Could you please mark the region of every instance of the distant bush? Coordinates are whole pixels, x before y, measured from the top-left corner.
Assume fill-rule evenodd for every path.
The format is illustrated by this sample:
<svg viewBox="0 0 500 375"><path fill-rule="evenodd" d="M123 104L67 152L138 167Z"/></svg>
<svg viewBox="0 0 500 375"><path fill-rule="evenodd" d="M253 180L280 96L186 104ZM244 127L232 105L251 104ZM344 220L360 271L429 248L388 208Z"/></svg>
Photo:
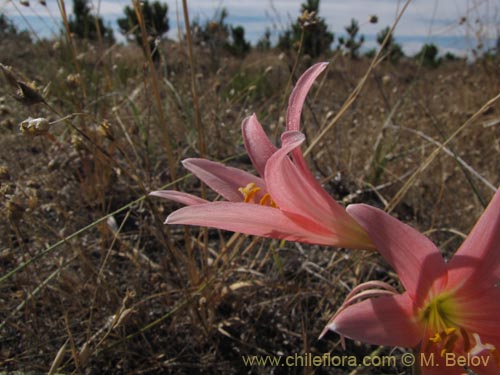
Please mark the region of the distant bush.
<svg viewBox="0 0 500 375"><path fill-rule="evenodd" d="M227 48L229 52L236 56L244 56L250 51L251 47L250 43L246 41L245 36L245 29L241 26L237 26L235 27L231 27L231 41L227 44Z"/></svg>
<svg viewBox="0 0 500 375"><path fill-rule="evenodd" d="M104 41L111 43L114 42L113 30L109 27L104 26L102 18L96 16L91 13L91 8L87 0L73 0L73 11L74 17L70 17L68 23L70 32L74 34L81 39L86 39L94 41L98 40L98 33L99 31Z"/></svg>
<svg viewBox="0 0 500 375"><path fill-rule="evenodd" d="M207 20L203 25L200 23L199 19L195 19L192 23L191 28L193 36L193 42L198 45L209 47L211 51L216 51L222 49L227 42L229 35L229 27L225 21L228 15L227 9L223 8L221 9L217 9L211 20Z"/></svg>
<svg viewBox="0 0 500 375"><path fill-rule="evenodd" d="M351 24L345 27L346 32L347 34L347 38L341 37L339 39L339 46L345 50L352 59L355 59L359 57L359 50L364 42L364 37L362 34L358 39L359 25L355 19L351 19Z"/></svg>
<svg viewBox="0 0 500 375"><path fill-rule="evenodd" d="M364 53L364 54L365 57L370 58L374 58L377 53L377 52L376 48L372 48L368 50Z"/></svg>
<svg viewBox="0 0 500 375"><path fill-rule="evenodd" d="M421 49L414 57L418 62L424 66L434 68L441 64L442 60L441 58L438 58L438 52L439 54L438 47L434 44L424 44Z"/></svg>
<svg viewBox="0 0 500 375"><path fill-rule="evenodd" d="M159 58L159 54L156 47L156 41L169 31L168 5L155 0L152 4L147 0L141 1L141 12L148 38L149 47L152 54L153 60L157 61ZM144 48L143 43L141 29L140 29L136 11L133 7L126 6L124 9L125 17L117 20L118 25L122 34L126 35L132 31L132 35L133 35L137 44Z"/></svg>
<svg viewBox="0 0 500 375"><path fill-rule="evenodd" d="M454 54L450 52L446 52L444 56L444 60L449 61L456 61L461 59Z"/></svg>
<svg viewBox="0 0 500 375"><path fill-rule="evenodd" d="M289 50L298 46L303 35L303 40L302 47L303 53L309 55L314 58L330 50L330 47L334 40L334 34L328 30L328 26L323 18L319 17L319 10L320 0L309 0L301 5L301 15L296 22L292 24L290 29L286 30L279 38L278 47L283 50Z"/></svg>
<svg viewBox="0 0 500 375"><path fill-rule="evenodd" d="M222 51L226 51L236 56L242 56L249 52L251 48L250 43L245 38L245 30L241 25L233 26L226 23L226 19L228 15L227 9L222 8L217 10L213 18L207 21L202 26L198 20L193 21L191 28L193 35L193 40L195 44L205 46L209 48L212 54L213 60L217 60L218 54Z"/></svg>
<svg viewBox="0 0 500 375"><path fill-rule="evenodd" d="M404 53L401 46L395 40L393 35L391 34L386 44L384 45L382 53L386 55L390 62L394 63L398 62L400 58L404 56ZM382 46L383 42L388 34L390 33L390 27L386 27L386 28L380 31L377 35L377 43Z"/></svg>
<svg viewBox="0 0 500 375"><path fill-rule="evenodd" d="M17 29L15 26L4 14L0 14L0 35L4 36L8 35L17 34Z"/></svg>
<svg viewBox="0 0 500 375"><path fill-rule="evenodd" d="M266 28L266 29L263 36L259 39L256 45L256 49L262 51L266 51L270 49L271 49L271 32L269 28Z"/></svg>

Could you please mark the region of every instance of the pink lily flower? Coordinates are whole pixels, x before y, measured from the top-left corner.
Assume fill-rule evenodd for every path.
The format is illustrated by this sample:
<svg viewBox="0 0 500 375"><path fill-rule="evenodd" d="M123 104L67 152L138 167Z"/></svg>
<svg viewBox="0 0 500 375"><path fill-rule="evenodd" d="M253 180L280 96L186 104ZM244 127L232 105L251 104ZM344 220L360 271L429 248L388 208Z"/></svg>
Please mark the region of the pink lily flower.
<svg viewBox="0 0 500 375"><path fill-rule="evenodd" d="M318 183L308 168L300 148L306 137L299 131L301 111L307 94L318 75L326 68L327 64L321 63L313 66L300 77L291 95L287 112L287 130L281 137L282 145L279 149L274 146L266 135L255 114L245 119L241 125L245 147L254 166L260 176L255 176L247 172L205 159L188 159L183 161L183 166L196 176L227 201L210 202L189 194L176 191L155 191L150 194L188 205L168 215L166 224L181 224L206 226L253 235L302 242L360 249L375 249L366 233L344 209Z"/></svg>
<svg viewBox="0 0 500 375"><path fill-rule="evenodd" d="M464 373L464 365L481 375L500 373L500 289L499 285L500 275L500 190L498 190L474 228L453 257L446 263L433 243L417 231L378 209L361 204L351 205L346 209L368 233L382 255L397 272L405 291L401 294L388 284L374 281L362 284L354 289L323 331L322 337L329 329L345 337L378 345L410 347L420 352L416 359L423 375L438 374L451 375Z"/></svg>

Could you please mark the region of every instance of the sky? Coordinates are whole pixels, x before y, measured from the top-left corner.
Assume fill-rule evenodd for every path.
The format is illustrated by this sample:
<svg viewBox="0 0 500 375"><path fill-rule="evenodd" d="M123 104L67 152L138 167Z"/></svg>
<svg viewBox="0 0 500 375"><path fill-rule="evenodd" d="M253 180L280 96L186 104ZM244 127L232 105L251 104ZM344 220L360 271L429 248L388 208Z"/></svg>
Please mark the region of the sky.
<svg viewBox="0 0 500 375"><path fill-rule="evenodd" d="M416 53L424 43L436 43L442 53L447 52L463 55L480 41L488 47L493 47L500 34L500 0L411 0L395 31L396 40L402 45L405 52L410 55ZM217 9L226 8L229 14L227 24L241 25L245 28L246 38L254 44L264 33L267 27L271 30L274 39L294 21L299 14L301 3L306 0L187 0L191 20L196 18L202 22L212 19ZM399 0L321 0L319 13L324 19L337 38L345 33L344 28L353 17L360 23L361 32L366 38L365 48L376 47L376 34L385 27L392 24L406 2ZM46 0L47 6L42 6L38 0L29 0L30 7L22 6L19 0L0 0L0 11L7 15L21 29L27 29L41 37L47 38L56 33L61 22L57 0ZM123 16L123 7L131 4L131 0L89 0L95 10L111 27L116 28L116 19ZM169 6L170 31L165 35L169 38L178 39L177 18L183 28L182 0L159 0ZM71 13L73 0L65 0L67 12ZM370 15L378 16L378 24L369 23ZM115 29L115 35L120 41L120 33Z"/></svg>

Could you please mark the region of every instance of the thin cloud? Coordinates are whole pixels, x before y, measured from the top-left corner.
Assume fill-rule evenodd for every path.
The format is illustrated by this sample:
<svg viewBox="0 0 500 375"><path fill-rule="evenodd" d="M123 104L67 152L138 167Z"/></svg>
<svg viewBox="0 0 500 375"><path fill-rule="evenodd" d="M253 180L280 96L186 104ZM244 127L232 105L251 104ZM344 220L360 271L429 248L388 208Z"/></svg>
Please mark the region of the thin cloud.
<svg viewBox="0 0 500 375"><path fill-rule="evenodd" d="M441 37L478 35L484 40L495 40L500 34L500 5L491 0L477 0L472 3L468 0L440 1L436 0L414 0L410 4L398 25L395 33L396 37L418 37L422 40L430 40L433 35ZM254 43L263 35L266 28L280 32L298 17L302 2L306 0L258 0L246 1L224 0L188 0L190 19L197 19L201 22L212 19L217 9L227 8L228 14L227 23L240 24L245 28L247 38ZM338 36L345 33L344 27L350 23L352 17L360 22L361 33L372 37L383 28L393 23L404 2L400 0L341 0L329 1L323 0L320 5L320 16L324 18L332 31ZM19 26L26 28L20 15L19 10L28 20L44 18L44 22L37 22L37 32L44 34L43 25L52 22L60 17L56 0L47 1L47 7L40 5L38 1L32 0L30 7L24 7L12 1L4 0L0 8L8 17L12 17ZM105 20L115 27L114 21L123 14L123 9L131 4L131 0L91 0L91 4ZM179 17L182 27L182 14L177 17L176 12L182 13L182 7L179 0L160 0L169 6L169 15L171 31L166 35L175 39L177 26L176 21ZM376 25L368 23L368 17L374 14L378 16L379 21ZM72 0L65 0L68 15L72 12ZM417 43L412 43L412 51Z"/></svg>

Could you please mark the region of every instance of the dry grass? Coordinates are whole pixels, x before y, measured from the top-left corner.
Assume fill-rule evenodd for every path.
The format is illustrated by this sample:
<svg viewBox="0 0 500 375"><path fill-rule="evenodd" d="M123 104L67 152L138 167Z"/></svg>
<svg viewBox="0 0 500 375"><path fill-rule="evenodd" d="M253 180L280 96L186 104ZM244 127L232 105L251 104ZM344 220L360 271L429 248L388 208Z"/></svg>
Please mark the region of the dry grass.
<svg viewBox="0 0 500 375"><path fill-rule="evenodd" d="M295 368L245 368L240 356L248 354L340 353L360 356L369 354L378 348L348 341L347 353L342 351L338 337L332 334L319 341L317 337L350 288L362 281L381 279L398 285L394 274L376 254L267 240L213 230L163 226L162 221L178 205L146 197L148 192L166 186L201 195L201 185L180 168L180 160L206 153L210 157L248 170L252 167L243 153L240 122L254 111L271 135L283 131L287 84L296 56L279 57L277 53L253 53L242 61L220 54L214 62L209 51L194 49L194 79L200 111L193 106L192 84L186 45L167 42L160 47L163 59L152 80L152 67L135 46L104 48L79 42L75 61L66 43L29 45L2 40L8 50L3 64L12 66L17 77L41 92L46 102L25 106L12 99L12 87L0 86L2 101L0 148L1 180L0 264L3 276L0 283L0 366L8 371L48 372L50 368L65 373L296 373L404 373L405 369ZM420 69L412 62L404 61L396 66L383 62L374 68L358 98L309 154L310 164L333 197L346 203L365 202L386 208L402 188L408 188L392 212L429 235L448 255L455 251L500 183L500 130L497 103L477 115L478 110L498 93L500 78L494 64L486 61L469 64L462 61L450 62L434 70ZM353 61L334 55L324 57L332 62L310 94L302 118L303 129L310 142L338 111L368 69L369 60ZM20 134L16 125L29 116L46 118L53 122L48 133L33 138ZM410 179L436 148L472 117L463 130L434 158L427 168ZM293 82L312 62L306 58L299 58ZM197 116L205 134L200 144Z"/></svg>

